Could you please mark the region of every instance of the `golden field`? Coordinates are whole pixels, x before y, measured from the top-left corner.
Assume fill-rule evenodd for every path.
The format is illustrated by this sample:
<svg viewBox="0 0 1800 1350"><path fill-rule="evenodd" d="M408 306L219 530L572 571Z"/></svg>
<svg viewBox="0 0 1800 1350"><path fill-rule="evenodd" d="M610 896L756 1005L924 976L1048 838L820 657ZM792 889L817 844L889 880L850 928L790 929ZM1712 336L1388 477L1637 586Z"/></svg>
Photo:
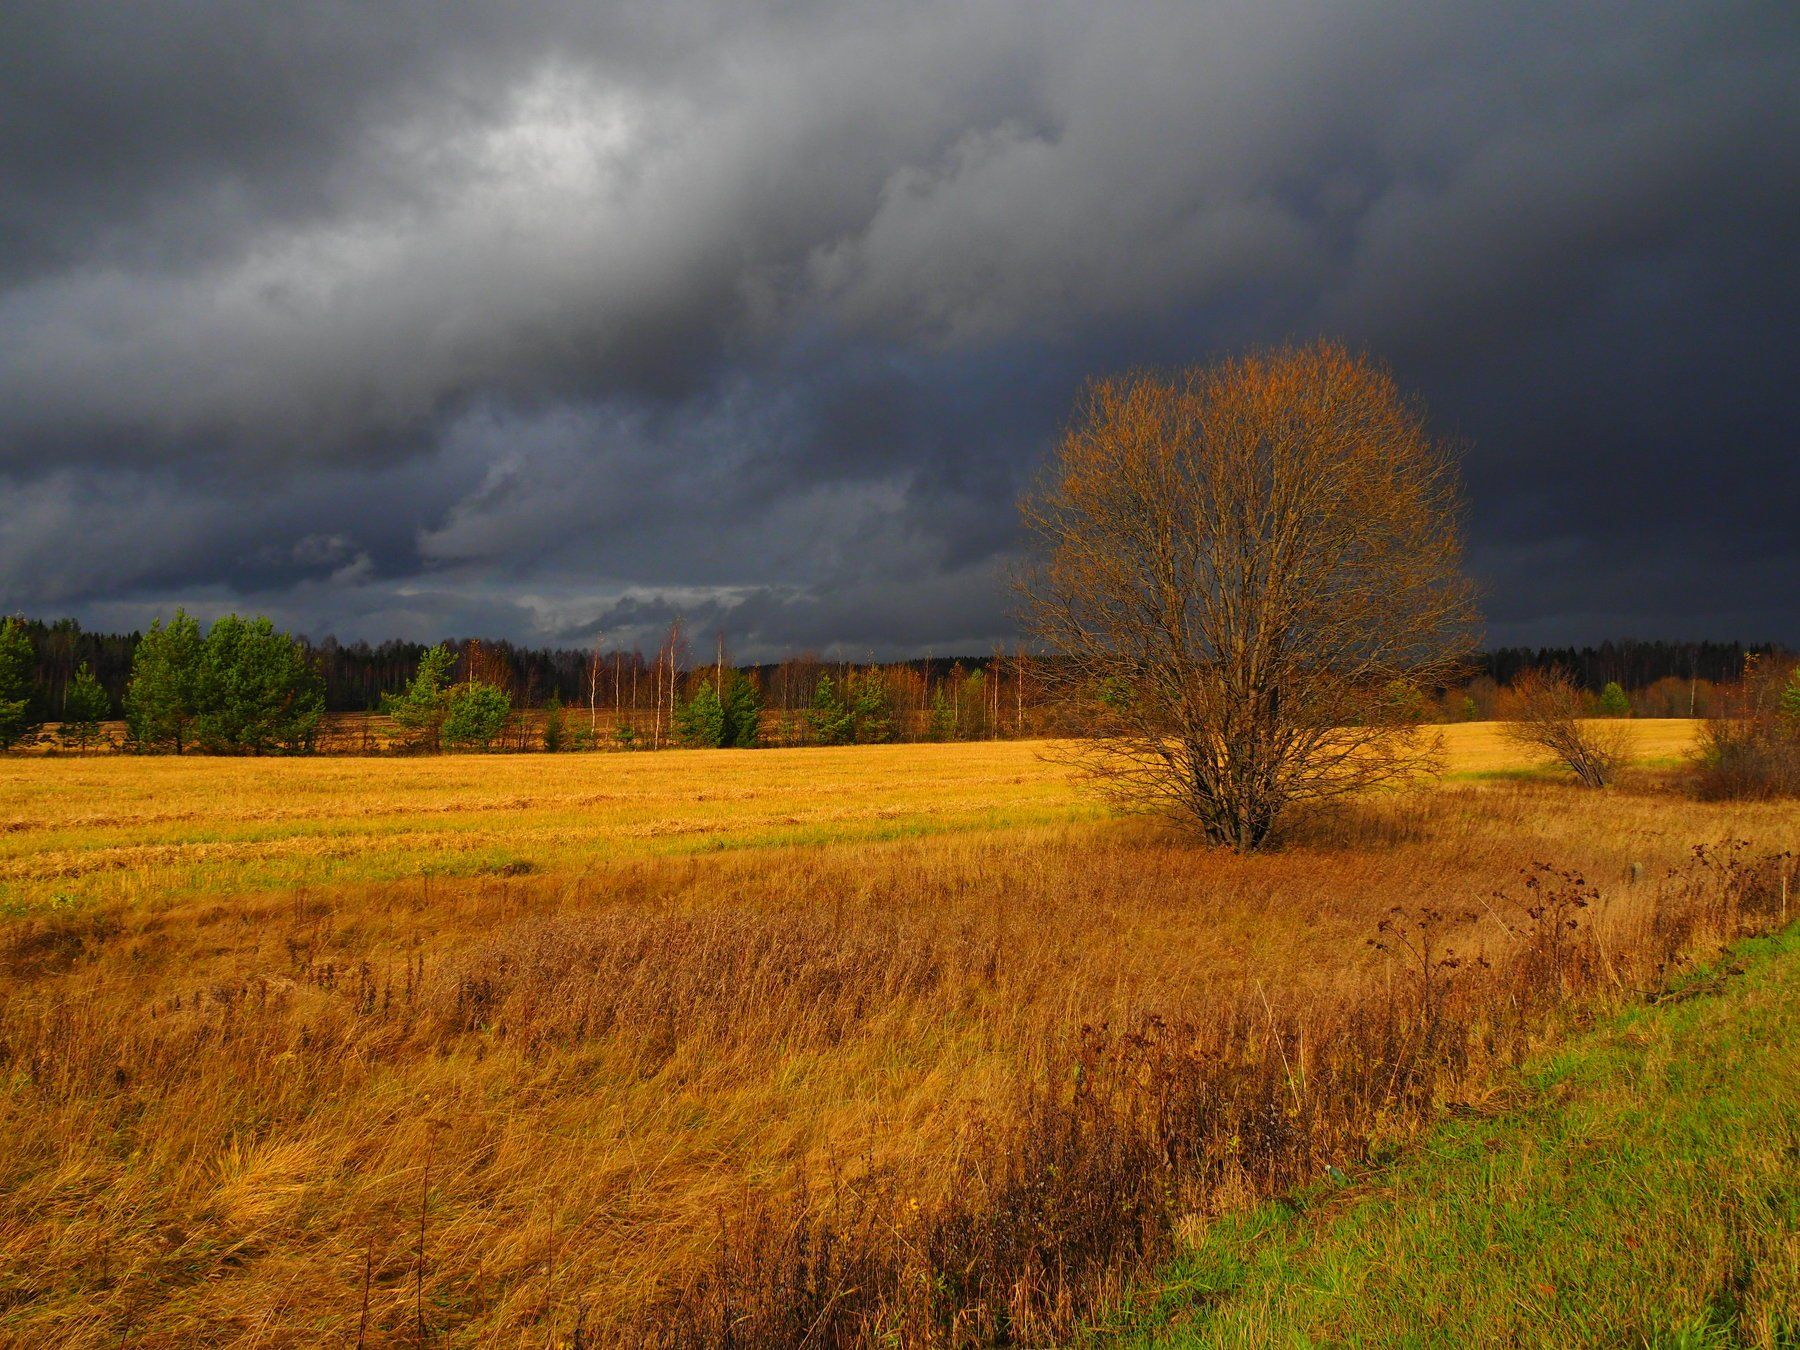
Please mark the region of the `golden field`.
<svg viewBox="0 0 1800 1350"><path fill-rule="evenodd" d="M173 895L541 869L567 875L609 862L730 849L853 843L945 832L989 831L1096 819L1101 811L1039 742L998 742L764 751L477 755L401 758L20 757L0 759L0 908L28 910L59 901L159 902ZM1449 780L1535 772L1534 764L1487 722L1441 727ZM1649 763L1669 764L1691 748L1698 723L1671 719L1630 723L1636 752Z"/></svg>
<svg viewBox="0 0 1800 1350"><path fill-rule="evenodd" d="M0 1344L598 1344L711 1261L733 1220L770 1197L882 1182L908 1206L933 1206L1028 1086L1055 1074L1086 1026L1192 1018L1252 990L1271 1015L1394 977L1366 940L1394 904L1468 910L1458 941L1496 954L1509 939L1488 902L1536 860L1578 870L1600 889L1599 921L1622 931L1648 913L1661 875L1699 843L1739 838L1777 849L1800 839L1792 804L1697 804L1678 791L1666 767L1688 748L1692 723L1632 723L1644 768L1618 790L1589 794L1542 775L1485 724L1446 727L1446 779L1296 820L1279 850L1249 858L1204 851L1157 821L1110 816L1040 744L1016 742L797 750L373 759L0 759L0 1235Z"/></svg>

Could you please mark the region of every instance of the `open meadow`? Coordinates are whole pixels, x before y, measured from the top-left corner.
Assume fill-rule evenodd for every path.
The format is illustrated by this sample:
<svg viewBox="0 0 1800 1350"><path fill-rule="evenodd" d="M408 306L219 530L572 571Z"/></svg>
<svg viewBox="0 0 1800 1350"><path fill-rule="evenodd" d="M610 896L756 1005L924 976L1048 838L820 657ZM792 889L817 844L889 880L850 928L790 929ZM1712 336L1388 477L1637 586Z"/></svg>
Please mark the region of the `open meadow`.
<svg viewBox="0 0 1800 1350"><path fill-rule="evenodd" d="M1541 862L1580 876L1582 923L1598 942L1581 978L1618 991L1697 845L1742 839L1758 852L1800 844L1792 803L1696 803L1674 781L1692 723L1631 723L1639 765L1617 789L1587 793L1537 769L1484 723L1448 726L1444 778L1296 818L1274 851L1245 857L1201 848L1154 819L1113 816L1038 742L794 750L356 759L37 758L0 760L0 1343L20 1345L606 1344L710 1342L736 1290L765 1311L786 1297L823 1329L852 1282L816 1298L823 1273L855 1270L858 1251L981 1240L994 1251L1011 1181L1105 1028L1217 1026L1280 1051L1289 1127L1321 1119L1307 1076L1351 1073L1305 1031L1315 1011L1398 997L1407 957L1368 945L1395 907L1427 918L1426 1001L1443 950L1499 961L1524 940L1525 870ZM928 1262L945 1340L1031 1326ZM1256 1190L1249 1162L1213 1168L1202 1199L1182 1191L1185 1232ZM1050 1276L1021 1300L1052 1329L1082 1315L1078 1295ZM1379 1102L1353 1124L1358 1138L1406 1137L1413 1116ZM1454 1091L1479 1097L1482 1055L1460 1054ZM1250 1149L1248 1122L1218 1147Z"/></svg>

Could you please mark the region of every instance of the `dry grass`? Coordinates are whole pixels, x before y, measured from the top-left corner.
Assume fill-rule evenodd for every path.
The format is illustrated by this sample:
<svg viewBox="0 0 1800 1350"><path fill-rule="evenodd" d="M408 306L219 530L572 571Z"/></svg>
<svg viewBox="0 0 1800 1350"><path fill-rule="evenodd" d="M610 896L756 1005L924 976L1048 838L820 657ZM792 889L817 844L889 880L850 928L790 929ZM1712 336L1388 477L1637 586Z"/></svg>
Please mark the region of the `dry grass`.
<svg viewBox="0 0 1800 1350"><path fill-rule="evenodd" d="M381 1343L548 1343L607 1332L712 1268L737 1216L805 1190L819 1214L858 1189L926 1213L950 1203L1032 1094L1080 1054L1085 1026L1195 1021L1254 997L1279 1018L1380 987L1393 969L1364 942L1393 904L1470 911L1536 858L1579 869L1602 888L1604 922L1625 931L1653 907L1660 875L1703 839L1793 845L1794 812L1775 804L1698 805L1647 780L1621 793L1581 794L1540 782L1457 783L1299 822L1279 853L1243 858L1198 850L1150 821L1105 821L1030 745L1000 744L821 751L408 761L40 761L0 765L9 918L0 935L0 1339L10 1344ZM1503 772L1481 728L1456 728L1468 772ZM1501 953L1511 939L1485 911L1457 939Z"/></svg>
<svg viewBox="0 0 1800 1350"><path fill-rule="evenodd" d="M797 750L384 758L207 759L190 757L0 758L0 906L34 907L56 898L160 904L175 896L439 876L470 876L524 868L567 875L620 860L740 848L855 841L1095 818L1098 812L1028 744L1005 742Z"/></svg>

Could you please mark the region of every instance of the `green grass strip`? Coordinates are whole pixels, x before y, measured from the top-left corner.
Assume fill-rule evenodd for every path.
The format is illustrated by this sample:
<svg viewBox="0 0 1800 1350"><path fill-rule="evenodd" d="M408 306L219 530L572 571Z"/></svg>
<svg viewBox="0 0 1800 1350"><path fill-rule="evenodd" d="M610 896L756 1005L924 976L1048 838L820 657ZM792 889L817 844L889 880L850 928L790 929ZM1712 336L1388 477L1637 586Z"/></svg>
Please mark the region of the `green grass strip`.
<svg viewBox="0 0 1800 1350"><path fill-rule="evenodd" d="M1650 1005L1630 1010L1534 1064L1502 1115L1446 1122L1391 1166L1217 1223L1166 1271L1154 1303L1130 1315L1123 1342L1140 1346L1800 1346L1800 930L1737 947L1728 962Z"/></svg>

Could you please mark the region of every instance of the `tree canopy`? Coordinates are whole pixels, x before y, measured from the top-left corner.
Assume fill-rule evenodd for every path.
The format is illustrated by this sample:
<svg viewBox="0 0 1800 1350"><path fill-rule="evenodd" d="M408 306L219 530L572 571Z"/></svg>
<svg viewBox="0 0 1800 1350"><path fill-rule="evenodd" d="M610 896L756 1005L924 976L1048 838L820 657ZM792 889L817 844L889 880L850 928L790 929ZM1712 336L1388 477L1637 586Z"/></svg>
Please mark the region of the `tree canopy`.
<svg viewBox="0 0 1800 1350"><path fill-rule="evenodd" d="M177 753L197 747L216 753L260 753L277 748L294 751L310 748L324 710L323 683L315 664L301 643L265 618L221 617L203 637L197 620L178 609L166 626L157 619L137 647L125 700L126 717L134 741L140 749L171 749Z"/></svg>
<svg viewBox="0 0 1800 1350"><path fill-rule="evenodd" d="M1389 781L1430 764L1430 744L1412 722L1412 692L1447 682L1471 648L1476 620L1471 586L1461 572L1460 497L1455 463L1385 372L1333 344L1264 352L1168 376L1135 373L1090 385L1041 487L1022 502L1025 521L1037 544L1036 564L1021 577L1025 622L1051 654L1045 678L1090 732L1076 755L1120 800L1170 811L1216 842L1247 850L1265 840L1285 806Z"/></svg>

